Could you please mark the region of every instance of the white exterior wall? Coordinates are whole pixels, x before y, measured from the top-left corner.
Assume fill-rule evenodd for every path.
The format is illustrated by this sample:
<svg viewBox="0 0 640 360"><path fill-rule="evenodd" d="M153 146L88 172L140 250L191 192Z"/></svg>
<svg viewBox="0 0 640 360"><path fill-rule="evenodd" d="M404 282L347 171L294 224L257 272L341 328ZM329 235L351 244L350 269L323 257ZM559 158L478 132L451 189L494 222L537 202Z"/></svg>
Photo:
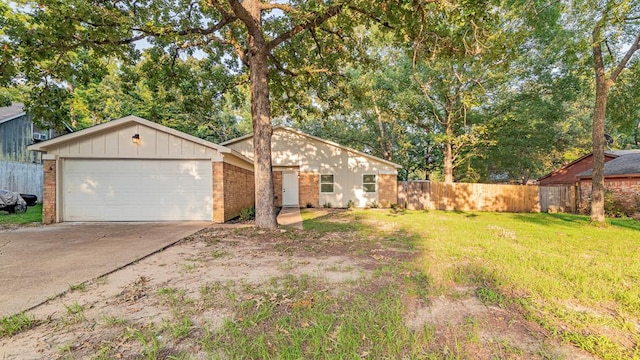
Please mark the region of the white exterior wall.
<svg viewBox="0 0 640 360"><path fill-rule="evenodd" d="M220 161L223 159L217 150L141 124L130 124L121 127L105 129L104 132L86 135L79 138L47 149L47 153L62 157L85 158L136 158L159 159L209 159ZM134 144L131 137L135 134L140 134L140 144Z"/></svg>
<svg viewBox="0 0 640 360"><path fill-rule="evenodd" d="M368 202L378 202L378 187L376 183L376 193L364 193L362 183L363 175L397 174L397 170L392 166L375 160L344 148L325 143L303 135L283 129L274 129L272 140L272 159L274 167L299 166L301 172L313 172L323 175L334 175L334 193L320 193L319 202L321 206L328 203L335 207L346 207L350 199L354 202L357 207L365 207ZM253 158L253 139L250 137L226 146L237 151L246 157ZM380 178L376 176L376 182Z"/></svg>

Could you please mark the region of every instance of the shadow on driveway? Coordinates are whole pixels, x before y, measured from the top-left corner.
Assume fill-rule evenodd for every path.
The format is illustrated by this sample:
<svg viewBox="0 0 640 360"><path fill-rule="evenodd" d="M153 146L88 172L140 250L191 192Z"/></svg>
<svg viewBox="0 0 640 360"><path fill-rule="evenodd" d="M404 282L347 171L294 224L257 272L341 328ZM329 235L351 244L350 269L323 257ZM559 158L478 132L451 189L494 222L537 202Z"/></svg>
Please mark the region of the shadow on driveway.
<svg viewBox="0 0 640 360"><path fill-rule="evenodd" d="M160 223L64 223L41 227L27 228L0 232L0 317L29 309L68 290L71 285L76 285L108 273L169 246L185 237L212 224L208 222L164 222Z"/></svg>

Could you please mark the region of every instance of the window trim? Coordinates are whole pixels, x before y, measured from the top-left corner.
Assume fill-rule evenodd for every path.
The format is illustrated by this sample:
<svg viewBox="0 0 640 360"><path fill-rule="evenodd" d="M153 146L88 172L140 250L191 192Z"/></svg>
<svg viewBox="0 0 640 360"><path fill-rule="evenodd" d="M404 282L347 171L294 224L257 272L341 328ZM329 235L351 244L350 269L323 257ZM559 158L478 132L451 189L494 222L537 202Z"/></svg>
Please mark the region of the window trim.
<svg viewBox="0 0 640 360"><path fill-rule="evenodd" d="M319 178L319 182L320 184L319 189L321 194L331 194L335 193L335 174L320 174ZM323 182L322 179L323 176L331 176L332 180L329 184L329 182ZM330 184L332 190L330 191L323 191L322 187L323 185L327 185Z"/></svg>
<svg viewBox="0 0 640 360"><path fill-rule="evenodd" d="M362 177L362 187L363 191L365 194L367 193L371 194L376 193L378 192L378 188L377 184L378 182L378 178L377 174L363 174ZM374 186L374 191L366 191L365 185L369 185L367 184L373 184ZM374 178L374 182L365 182L365 177L367 176L373 176Z"/></svg>

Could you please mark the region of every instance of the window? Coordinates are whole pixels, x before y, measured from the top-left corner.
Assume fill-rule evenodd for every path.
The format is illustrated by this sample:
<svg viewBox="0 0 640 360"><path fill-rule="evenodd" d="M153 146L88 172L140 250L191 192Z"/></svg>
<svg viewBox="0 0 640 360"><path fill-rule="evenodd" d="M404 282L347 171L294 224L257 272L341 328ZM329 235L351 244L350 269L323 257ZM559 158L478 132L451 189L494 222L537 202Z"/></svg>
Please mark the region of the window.
<svg viewBox="0 0 640 360"><path fill-rule="evenodd" d="M333 193L334 191L334 175L321 175L320 180L320 189L322 193Z"/></svg>
<svg viewBox="0 0 640 360"><path fill-rule="evenodd" d="M363 188L364 192L376 192L376 175L363 175Z"/></svg>

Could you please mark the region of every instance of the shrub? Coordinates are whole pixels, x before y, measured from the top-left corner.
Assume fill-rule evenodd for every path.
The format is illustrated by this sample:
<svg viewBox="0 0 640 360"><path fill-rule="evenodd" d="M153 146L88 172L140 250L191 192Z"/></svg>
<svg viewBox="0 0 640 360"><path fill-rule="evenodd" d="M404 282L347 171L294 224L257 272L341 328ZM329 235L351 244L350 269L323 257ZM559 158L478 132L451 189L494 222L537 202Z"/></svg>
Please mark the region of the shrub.
<svg viewBox="0 0 640 360"><path fill-rule="evenodd" d="M606 189L604 197L604 208L606 216L611 217L622 217L626 215L628 209L626 209L624 205L616 195L613 191Z"/></svg>
<svg viewBox="0 0 640 360"><path fill-rule="evenodd" d="M375 201L370 201L372 202L367 202L366 206L369 208L378 208L379 206L379 204Z"/></svg>
<svg viewBox="0 0 640 360"><path fill-rule="evenodd" d="M350 209L355 207L355 202L353 200L349 200L347 204L347 207L350 208Z"/></svg>
<svg viewBox="0 0 640 360"><path fill-rule="evenodd" d="M250 208L245 208L241 209L240 213L239 218L241 221L246 221L253 220L255 217L255 207L248 207Z"/></svg>
<svg viewBox="0 0 640 360"><path fill-rule="evenodd" d="M311 202L307 202L306 204L306 208L312 208L314 207L312 203Z"/></svg>
<svg viewBox="0 0 640 360"><path fill-rule="evenodd" d="M332 203L330 202L325 202L323 205L324 208L332 208Z"/></svg>

